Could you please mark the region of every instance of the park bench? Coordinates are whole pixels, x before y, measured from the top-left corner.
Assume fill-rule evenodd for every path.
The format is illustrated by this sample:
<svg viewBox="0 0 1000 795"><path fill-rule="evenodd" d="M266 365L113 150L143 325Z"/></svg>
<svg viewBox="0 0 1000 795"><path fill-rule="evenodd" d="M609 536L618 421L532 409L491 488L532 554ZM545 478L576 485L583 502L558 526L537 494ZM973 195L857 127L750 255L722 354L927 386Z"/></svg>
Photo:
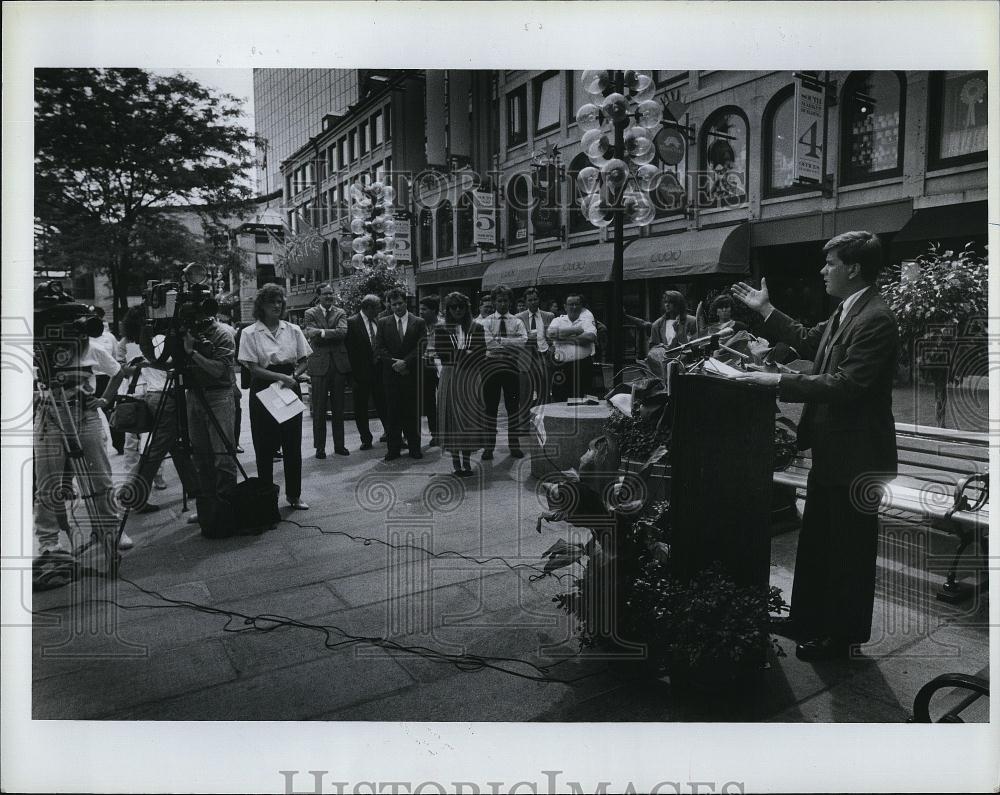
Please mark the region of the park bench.
<svg viewBox="0 0 1000 795"><path fill-rule="evenodd" d="M949 723L988 722L989 683L988 667L976 675L957 673L947 673L936 677L921 688L914 700L913 715L911 722L919 723L942 722ZM931 716L931 699L941 691L945 691L935 703L935 712L941 715L935 719Z"/></svg>
<svg viewBox="0 0 1000 795"><path fill-rule="evenodd" d="M945 582L937 595L942 601L959 602L971 595L971 588L956 581L956 571L962 554L970 544L976 543L975 549L987 543L989 519L988 506L988 465L989 447L987 434L900 423L896 423L896 437L899 461L898 476L888 483L883 493L880 510L894 509L932 527L956 535L958 546ZM811 460L809 451L797 455L786 469L774 472L773 483L800 491L805 491Z"/></svg>

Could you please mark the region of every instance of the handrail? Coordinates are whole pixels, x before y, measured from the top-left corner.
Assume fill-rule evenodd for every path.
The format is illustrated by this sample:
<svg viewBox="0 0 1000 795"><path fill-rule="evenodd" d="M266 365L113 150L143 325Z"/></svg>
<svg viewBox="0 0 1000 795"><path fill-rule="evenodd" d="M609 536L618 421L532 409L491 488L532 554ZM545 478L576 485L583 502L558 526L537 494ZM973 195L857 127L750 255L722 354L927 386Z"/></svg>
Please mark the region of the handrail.
<svg viewBox="0 0 1000 795"><path fill-rule="evenodd" d="M964 688L972 691L980 696L989 696L989 682L981 677L957 673L950 673L940 675L923 686L915 697L913 711L913 722L922 723L932 723L929 708L932 697L938 690L948 687ZM957 718L957 714L951 715L954 710L947 712L943 718L947 723L950 716L953 720ZM963 709L969 704L964 702L959 709Z"/></svg>

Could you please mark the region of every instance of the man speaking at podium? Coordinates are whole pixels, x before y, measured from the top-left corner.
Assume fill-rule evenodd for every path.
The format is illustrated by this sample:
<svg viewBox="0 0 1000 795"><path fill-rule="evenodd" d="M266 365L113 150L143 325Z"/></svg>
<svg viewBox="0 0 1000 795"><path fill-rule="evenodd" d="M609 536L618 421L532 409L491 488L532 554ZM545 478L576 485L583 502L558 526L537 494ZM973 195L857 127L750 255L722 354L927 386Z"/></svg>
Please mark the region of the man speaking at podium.
<svg viewBox="0 0 1000 795"><path fill-rule="evenodd" d="M808 329L772 307L764 278L759 291L741 282L733 287L733 295L764 317L764 337L794 347L803 357L815 360L810 374L745 373L744 380L777 387L779 400L805 403L798 429L798 449L812 449L812 462L794 572L790 617L793 634L801 641L796 650L798 658L809 661L849 656L850 646L870 639L874 596L878 529L877 508L869 497L876 484L893 479L898 469L892 401L892 384L898 345L896 320L874 286L883 263L880 240L868 231L853 231L836 236L824 246L825 264L821 270L829 295L843 300L828 320Z"/></svg>

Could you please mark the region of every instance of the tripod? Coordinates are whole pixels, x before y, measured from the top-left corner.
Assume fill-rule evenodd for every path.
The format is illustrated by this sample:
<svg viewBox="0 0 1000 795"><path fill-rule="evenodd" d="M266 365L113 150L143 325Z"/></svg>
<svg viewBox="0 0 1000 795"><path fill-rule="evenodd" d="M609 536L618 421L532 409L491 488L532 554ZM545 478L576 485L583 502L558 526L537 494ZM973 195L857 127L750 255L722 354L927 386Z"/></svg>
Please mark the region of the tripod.
<svg viewBox="0 0 1000 795"><path fill-rule="evenodd" d="M175 428L173 434L173 441L168 448L176 466L176 455L185 457L184 467L192 470L191 457L191 446L187 415L187 392L191 392L200 403L217 434L223 441L226 455L231 458L245 481L248 477L237 456L234 444L230 442L217 417L208 403L201 388L195 385L186 383L186 375L183 367L176 367L168 371L167 381L162 391L154 413L154 418L135 469L136 474L141 472L146 465L149 458L149 451L160 430L168 397L173 399L175 414ZM123 533L133 506L126 503L116 536L116 543ZM188 504L188 491L182 480L182 510L186 512Z"/></svg>

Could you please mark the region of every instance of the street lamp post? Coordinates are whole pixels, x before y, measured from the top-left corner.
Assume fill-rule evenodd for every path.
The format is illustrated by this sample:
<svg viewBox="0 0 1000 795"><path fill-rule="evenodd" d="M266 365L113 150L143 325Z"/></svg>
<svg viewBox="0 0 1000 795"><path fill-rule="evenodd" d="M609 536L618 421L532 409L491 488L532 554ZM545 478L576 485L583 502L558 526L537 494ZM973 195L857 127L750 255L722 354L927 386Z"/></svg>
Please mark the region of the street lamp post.
<svg viewBox="0 0 1000 795"><path fill-rule="evenodd" d="M661 172L650 163L654 159L653 129L662 119L662 106L653 100L655 85L650 76L633 70L586 70L582 77L583 88L594 100L578 108L576 119L583 132L581 143L592 165L579 171L577 183L582 193L581 210L593 225L603 228L613 223L612 297L609 318L609 329L615 385L621 384L624 365L623 280L624 224L648 225L656 215L650 195Z"/></svg>

